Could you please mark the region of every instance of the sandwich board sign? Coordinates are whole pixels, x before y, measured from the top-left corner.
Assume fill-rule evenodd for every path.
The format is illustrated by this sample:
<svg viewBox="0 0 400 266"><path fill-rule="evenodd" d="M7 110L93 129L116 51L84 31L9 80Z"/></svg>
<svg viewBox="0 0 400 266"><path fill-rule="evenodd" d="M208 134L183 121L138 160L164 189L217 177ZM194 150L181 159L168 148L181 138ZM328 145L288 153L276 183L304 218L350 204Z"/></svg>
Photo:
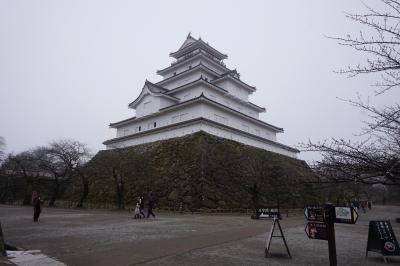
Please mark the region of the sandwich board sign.
<svg viewBox="0 0 400 266"><path fill-rule="evenodd" d="M366 257L368 257L368 252L370 251L374 252L381 253L386 263L386 256L400 256L400 248L390 222L391 221L370 221L369 225L368 242L367 241Z"/></svg>
<svg viewBox="0 0 400 266"><path fill-rule="evenodd" d="M279 222L279 218L275 217L273 219L273 224L272 224L269 236L267 240L265 251L265 257L268 257L270 247L272 238L275 237L283 238L282 239L286 248L286 250L290 259L292 258L285 238L280 224ZM275 235L274 233L275 227L277 224L279 229L280 234L279 235Z"/></svg>
<svg viewBox="0 0 400 266"><path fill-rule="evenodd" d="M328 236L327 227L326 223L314 222L308 222L306 226L305 231L307 235L310 239L317 239L324 240L328 240Z"/></svg>
<svg viewBox="0 0 400 266"><path fill-rule="evenodd" d="M358 218L358 214L356 210L352 207L335 207L335 223L340 223L355 224Z"/></svg>

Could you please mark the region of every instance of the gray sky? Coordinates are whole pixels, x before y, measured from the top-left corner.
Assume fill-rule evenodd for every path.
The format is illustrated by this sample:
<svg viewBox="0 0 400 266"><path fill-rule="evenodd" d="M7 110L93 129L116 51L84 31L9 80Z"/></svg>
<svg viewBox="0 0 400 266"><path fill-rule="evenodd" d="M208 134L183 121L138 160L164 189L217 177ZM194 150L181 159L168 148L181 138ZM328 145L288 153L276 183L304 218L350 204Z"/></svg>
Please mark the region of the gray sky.
<svg viewBox="0 0 400 266"><path fill-rule="evenodd" d="M356 99L358 91L364 98L371 95L370 102L380 106L400 100L400 90L393 90L377 97L373 96L373 77L365 76L349 79L332 71L364 61L364 58L348 48L337 45L335 41L328 39L323 35L342 36L359 32L359 26L346 19L344 12L362 12L366 9L359 0L257 1L156 1L44 0L40 1L24 0L0 0L0 135L5 137L8 152L17 152L63 138L71 138L87 143L93 152L104 148L101 142L115 136L115 131L108 128L108 124L133 116L134 111L127 108L128 103L137 97L146 79L155 82L161 79L155 72L169 65L172 60L168 55L179 48L189 32L196 38L200 36L211 45L230 57L225 62L229 68L237 68L243 81L258 88L257 92L250 97L253 102L268 109L261 117L265 121L284 128L285 133L278 135L278 141L293 146L308 139L321 140L332 137L351 139L357 134L366 115L335 97ZM301 153L300 159L312 160L318 155ZM377 1L365 1L374 7Z"/></svg>

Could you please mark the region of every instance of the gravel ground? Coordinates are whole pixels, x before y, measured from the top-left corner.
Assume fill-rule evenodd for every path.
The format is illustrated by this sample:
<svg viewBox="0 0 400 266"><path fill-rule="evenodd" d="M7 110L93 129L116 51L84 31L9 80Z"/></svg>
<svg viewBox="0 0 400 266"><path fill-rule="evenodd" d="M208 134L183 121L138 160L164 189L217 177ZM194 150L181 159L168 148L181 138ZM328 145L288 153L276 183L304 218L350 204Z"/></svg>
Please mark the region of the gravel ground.
<svg viewBox="0 0 400 266"><path fill-rule="evenodd" d="M6 242L25 249L36 249L69 265L131 265L135 264L146 265L313 265L329 265L327 241L319 240L309 240L303 231L306 223L304 217L294 217L284 218L281 222L293 259L287 258L281 239L274 237L271 247L271 257L265 259L264 254L265 244L271 221L255 221L243 216L161 214L154 220L133 220L131 214L125 212L85 210L44 209L38 224L32 222L32 209L25 207L15 207L0 205L0 217ZM380 254L370 252L370 257L365 259L369 220L391 220L396 235L400 238L400 224L394 222L394 217L400 217L400 207L374 206L372 210L365 214L361 214L356 225L335 224L338 261L338 265L385 265ZM391 265L400 265L400 256L390 260Z"/></svg>
<svg viewBox="0 0 400 266"><path fill-rule="evenodd" d="M312 240L307 238L304 231L306 222L303 217L300 226L297 219L292 219L283 230L293 259L289 259L286 253L282 240L278 238L273 239L271 246L270 252L272 256L265 258L263 254L268 233L218 246L206 248L163 258L149 262L142 265L171 265L175 264L186 265L279 265L329 265L328 250L328 245L327 241L321 240ZM395 217L400 217L400 207L385 207L377 206L372 210L365 214L360 214L359 219L355 225L340 224L335 224L338 265L386 265L383 261L382 256L377 253L369 252L369 258L365 258L365 253L367 241L369 220L391 220L396 236L400 236L400 225L394 222ZM400 257L394 257L388 260L393 265L400 265Z"/></svg>

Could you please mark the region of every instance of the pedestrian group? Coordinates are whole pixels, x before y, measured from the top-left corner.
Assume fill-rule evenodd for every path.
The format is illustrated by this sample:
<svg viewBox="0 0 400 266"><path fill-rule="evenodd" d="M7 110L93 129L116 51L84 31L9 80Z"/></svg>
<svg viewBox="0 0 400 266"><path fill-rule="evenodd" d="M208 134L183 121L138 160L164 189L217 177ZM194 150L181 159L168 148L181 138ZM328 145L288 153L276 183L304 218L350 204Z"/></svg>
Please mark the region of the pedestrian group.
<svg viewBox="0 0 400 266"><path fill-rule="evenodd" d="M151 190L148 194L148 208L147 215L145 215L144 210L144 205L145 207L144 201L144 197L142 196L138 197L136 201L136 205L134 209L134 219L150 218L148 217L152 216L154 219L155 217L155 215L153 211L154 207L154 197L152 192Z"/></svg>

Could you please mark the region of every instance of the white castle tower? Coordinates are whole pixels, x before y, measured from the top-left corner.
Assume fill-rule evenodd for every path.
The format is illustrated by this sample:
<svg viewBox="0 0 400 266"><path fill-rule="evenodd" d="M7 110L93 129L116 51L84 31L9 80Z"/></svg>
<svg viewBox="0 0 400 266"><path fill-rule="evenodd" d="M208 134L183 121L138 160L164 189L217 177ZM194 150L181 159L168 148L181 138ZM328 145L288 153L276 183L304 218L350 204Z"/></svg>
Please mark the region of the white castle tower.
<svg viewBox="0 0 400 266"><path fill-rule="evenodd" d="M220 52L201 39L195 39L189 34L183 44L176 52L170 53L170 56L176 59L171 65L156 72L163 77L162 81L155 83L146 80L139 96L128 107L136 110L136 116L110 124L111 128L117 128L116 138L105 141L106 149L120 148L182 136L200 131L277 153L296 158L299 151L276 141L276 133L282 133L283 129L265 122L259 119L259 114L266 109L248 101L248 95L256 91L255 87L249 85L242 81L238 72L227 68L223 62L228 56Z"/></svg>

